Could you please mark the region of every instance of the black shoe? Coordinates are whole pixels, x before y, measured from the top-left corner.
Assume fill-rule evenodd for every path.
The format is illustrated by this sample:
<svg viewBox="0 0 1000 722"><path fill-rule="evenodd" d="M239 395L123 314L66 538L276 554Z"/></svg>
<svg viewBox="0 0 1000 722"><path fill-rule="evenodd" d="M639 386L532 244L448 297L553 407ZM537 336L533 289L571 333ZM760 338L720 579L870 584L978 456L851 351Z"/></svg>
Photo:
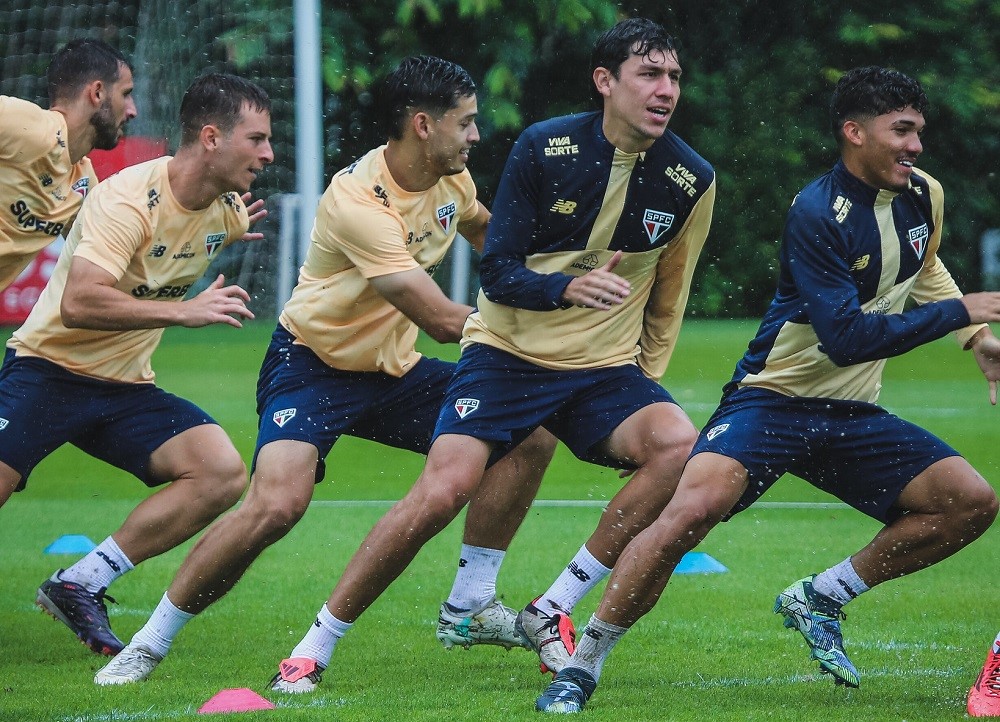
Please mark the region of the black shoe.
<svg viewBox="0 0 1000 722"><path fill-rule="evenodd" d="M95 595L76 583L62 581L60 577L62 569L56 575L57 580L47 579L37 591L36 604L49 614L66 625L92 652L113 657L126 646L111 630L105 600L116 602L113 598L106 596L106 588L102 588Z"/></svg>

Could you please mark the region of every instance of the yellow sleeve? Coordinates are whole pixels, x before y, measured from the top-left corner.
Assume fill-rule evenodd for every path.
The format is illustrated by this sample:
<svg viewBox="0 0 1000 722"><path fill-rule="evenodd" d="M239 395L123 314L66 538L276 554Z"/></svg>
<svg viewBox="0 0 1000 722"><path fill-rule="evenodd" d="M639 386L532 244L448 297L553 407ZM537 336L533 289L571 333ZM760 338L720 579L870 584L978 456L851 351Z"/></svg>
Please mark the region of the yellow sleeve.
<svg viewBox="0 0 1000 722"><path fill-rule="evenodd" d="M640 338L640 351L637 361L642 371L648 378L658 381L665 372L677 340L696 265L707 238L711 223L716 192L716 180L710 186L695 206L683 230L664 253L657 265L656 275L645 310L642 331Z"/></svg>

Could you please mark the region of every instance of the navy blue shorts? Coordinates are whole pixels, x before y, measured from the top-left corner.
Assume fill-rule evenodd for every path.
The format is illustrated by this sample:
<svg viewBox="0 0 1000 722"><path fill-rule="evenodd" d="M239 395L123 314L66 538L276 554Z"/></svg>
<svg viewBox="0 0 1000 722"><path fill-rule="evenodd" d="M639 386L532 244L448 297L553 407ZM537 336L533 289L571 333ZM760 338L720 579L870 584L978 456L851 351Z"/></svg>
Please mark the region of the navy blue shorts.
<svg viewBox="0 0 1000 722"><path fill-rule="evenodd" d="M699 436L692 453L712 452L737 460L748 470L748 487L729 516L749 507L786 472L802 478L876 520L887 523L900 516L892 507L906 484L940 459L960 455L953 448L929 432L890 413L876 404L828 399L788 397L765 389L746 387L736 390L725 397Z"/></svg>
<svg viewBox="0 0 1000 722"><path fill-rule="evenodd" d="M90 455L133 474L151 488L172 480L150 478L149 465L151 454L171 438L193 427L216 423L209 415L192 403L150 384L106 381L73 373L44 359L17 356L8 348L0 374L0 459L22 475L18 490L23 489L30 474L38 463L64 443L71 443Z"/></svg>
<svg viewBox="0 0 1000 722"><path fill-rule="evenodd" d="M257 387L258 436L252 465L255 469L257 456L264 445L277 440L295 440L313 444L319 453L316 481L321 481L325 474L325 458L339 437L345 434L424 454L428 451L435 422L455 364L423 356L402 378L379 372L344 371L330 367L305 345L294 343L294 336L280 324L274 332L262 364Z"/></svg>
<svg viewBox="0 0 1000 722"><path fill-rule="evenodd" d="M625 462L610 457L595 448L631 415L643 408L657 402L676 403L663 387L644 376L636 364L597 369L565 370L547 369L485 344L475 343L464 348L438 419L434 435L458 434L476 438L495 444L490 460L495 461L542 425L563 442L581 460L613 468L623 468Z"/></svg>

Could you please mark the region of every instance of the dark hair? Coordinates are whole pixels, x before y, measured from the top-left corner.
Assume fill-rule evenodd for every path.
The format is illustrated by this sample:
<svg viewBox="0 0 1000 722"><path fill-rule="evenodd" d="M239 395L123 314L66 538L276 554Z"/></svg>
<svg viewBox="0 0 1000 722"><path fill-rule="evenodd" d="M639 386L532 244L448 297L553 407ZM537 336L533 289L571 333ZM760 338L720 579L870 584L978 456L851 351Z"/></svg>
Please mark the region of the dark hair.
<svg viewBox="0 0 1000 722"><path fill-rule="evenodd" d="M621 21L601 35L595 43L591 57L591 76L598 67L606 68L618 80L621 66L632 54L643 58L655 50L667 54L677 52L676 40L659 24L646 18L632 18ZM602 96L592 87L593 95L600 105L603 100Z"/></svg>
<svg viewBox="0 0 1000 722"><path fill-rule="evenodd" d="M833 134L839 145L843 141L842 131L845 120L868 120L892 111L912 107L922 114L929 106L929 102L919 82L903 73L878 66L866 66L847 71L839 80L832 95L830 110Z"/></svg>
<svg viewBox="0 0 1000 722"><path fill-rule="evenodd" d="M71 98L88 84L99 79L107 85L117 82L120 76L121 66L132 67L121 52L101 40L86 38L73 39L54 54L47 70L47 84L50 104Z"/></svg>
<svg viewBox="0 0 1000 722"><path fill-rule="evenodd" d="M244 104L257 111L270 113L271 103L268 94L256 84L234 75L222 73L210 73L197 78L188 88L182 100L180 111L180 119L182 130L181 146L196 142L204 125L215 125L224 134L230 133L240 121Z"/></svg>
<svg viewBox="0 0 1000 722"><path fill-rule="evenodd" d="M376 101L377 120L382 131L390 138L397 140L403 137L405 121L411 111L424 111L435 117L439 117L449 110L456 107L460 99L475 95L477 86L466 70L455 63L432 56L421 55L405 58L383 81L377 90Z"/></svg>

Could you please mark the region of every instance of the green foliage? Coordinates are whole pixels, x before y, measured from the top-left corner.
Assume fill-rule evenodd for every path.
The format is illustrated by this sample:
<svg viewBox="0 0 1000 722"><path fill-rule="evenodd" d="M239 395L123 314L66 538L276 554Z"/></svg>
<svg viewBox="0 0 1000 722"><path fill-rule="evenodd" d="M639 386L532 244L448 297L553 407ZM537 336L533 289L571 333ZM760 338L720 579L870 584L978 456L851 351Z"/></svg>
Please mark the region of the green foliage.
<svg viewBox="0 0 1000 722"><path fill-rule="evenodd" d="M325 5L322 15L325 81L329 95L326 122L330 145L327 172L332 173L383 140L373 129L369 106L371 85L407 54L433 53L462 63L480 83L480 126L482 137L471 165L482 198L489 205L511 144L524 127L543 118L590 109L589 51L596 36L623 16L645 15L664 23L678 35L684 76L681 104L671 126L717 168L719 191L713 228L688 306L693 314L710 316L761 314L773 292L777 248L787 208L798 189L836 162L836 148L828 128L827 107L832 86L844 71L858 65L883 64L919 77L932 101L920 167L944 183L947 202L944 260L965 290L979 289L978 242L985 229L1000 226L1000 178L995 167L1000 150L1000 7L998 0L947 0L937 3L882 6L853 0L842 4L743 0L721 6L698 0L632 0L370 0L350 7ZM246 34L288 32L279 20L288 15L286 0L267 0L248 18ZM262 47L250 42L237 56L247 58ZM262 23L259 16L275 16L279 22Z"/></svg>

